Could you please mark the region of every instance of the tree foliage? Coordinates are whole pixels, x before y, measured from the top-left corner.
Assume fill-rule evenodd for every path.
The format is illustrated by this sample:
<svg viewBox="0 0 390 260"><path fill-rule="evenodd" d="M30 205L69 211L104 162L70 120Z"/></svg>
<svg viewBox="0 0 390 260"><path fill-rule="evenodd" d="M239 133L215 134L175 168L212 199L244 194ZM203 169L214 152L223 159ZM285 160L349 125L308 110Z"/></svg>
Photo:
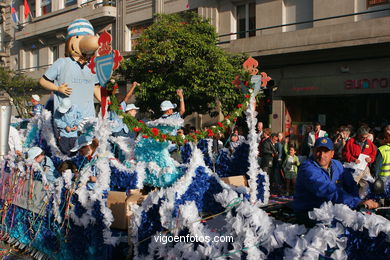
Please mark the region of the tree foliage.
<svg viewBox="0 0 390 260"><path fill-rule="evenodd" d="M39 89L37 81L30 78L22 74L19 74L2 67L0 67L0 90L4 91L11 97L13 101L12 101L20 117L28 117L28 109L29 111L28 105L32 94L36 94Z"/></svg>
<svg viewBox="0 0 390 260"><path fill-rule="evenodd" d="M125 78L142 84L137 93L137 104L144 110L152 110L158 113L160 103L164 100L170 100L174 103L178 102L175 89L181 88L185 91L186 111L190 113L196 111L202 113L209 112L215 108L216 100L220 100L223 112L232 110L242 96L235 86L231 83L237 75L242 73L242 64L245 60L244 55L236 55L230 54L216 45L217 41L217 35L214 27L206 20L200 17L195 13L190 12L180 15L176 14L170 15L159 15L156 20L142 35L137 42L135 53L123 62L120 71Z"/></svg>

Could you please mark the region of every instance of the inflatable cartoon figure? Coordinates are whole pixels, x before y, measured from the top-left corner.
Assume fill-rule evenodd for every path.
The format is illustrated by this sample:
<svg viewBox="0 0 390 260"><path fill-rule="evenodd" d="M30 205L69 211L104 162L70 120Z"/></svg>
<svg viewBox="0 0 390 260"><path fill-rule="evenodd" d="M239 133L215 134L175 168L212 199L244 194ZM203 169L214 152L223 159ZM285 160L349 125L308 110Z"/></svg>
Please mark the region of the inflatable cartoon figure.
<svg viewBox="0 0 390 260"><path fill-rule="evenodd" d="M76 19L67 27L67 39L65 49L65 58L60 58L54 62L39 81L40 85L46 89L54 92L54 112L63 98L69 96L73 104L76 104L82 112L83 118L95 117L94 96L100 101L100 85L95 73L94 75L87 65L90 57L94 55L99 46L98 39L90 22L84 19Z"/></svg>

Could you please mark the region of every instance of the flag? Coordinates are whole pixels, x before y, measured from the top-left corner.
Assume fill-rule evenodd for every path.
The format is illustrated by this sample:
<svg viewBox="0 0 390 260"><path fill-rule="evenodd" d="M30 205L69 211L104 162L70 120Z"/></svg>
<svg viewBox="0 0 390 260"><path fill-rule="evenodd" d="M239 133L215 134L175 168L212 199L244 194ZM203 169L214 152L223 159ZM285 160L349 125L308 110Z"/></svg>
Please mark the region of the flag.
<svg viewBox="0 0 390 260"><path fill-rule="evenodd" d="M13 8L11 4L11 13L12 19L15 25L18 25L19 24L19 20L18 16L14 7Z"/></svg>
<svg viewBox="0 0 390 260"><path fill-rule="evenodd" d="M24 18L27 19L30 13L30 10L27 0L24 0Z"/></svg>

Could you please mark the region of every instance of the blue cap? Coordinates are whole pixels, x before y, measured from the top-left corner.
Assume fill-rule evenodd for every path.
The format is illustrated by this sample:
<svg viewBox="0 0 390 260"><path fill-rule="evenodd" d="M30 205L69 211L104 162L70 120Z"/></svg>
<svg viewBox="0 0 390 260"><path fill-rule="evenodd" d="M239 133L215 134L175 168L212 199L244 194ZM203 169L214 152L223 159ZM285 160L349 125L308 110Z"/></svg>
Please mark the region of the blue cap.
<svg viewBox="0 0 390 260"><path fill-rule="evenodd" d="M33 147L29 149L27 153L28 160L29 159L33 159L40 155L41 153L42 155L43 150L41 148L37 147Z"/></svg>
<svg viewBox="0 0 390 260"><path fill-rule="evenodd" d="M92 143L92 136L86 135L82 135L77 138L77 139L74 147L69 151L74 152L75 152L79 150L81 148L87 145L93 144Z"/></svg>
<svg viewBox="0 0 390 260"><path fill-rule="evenodd" d="M334 150L334 146L332 140L330 138L326 137L321 137L317 139L315 143L314 148L321 147L325 147L329 149L330 150Z"/></svg>
<svg viewBox="0 0 390 260"><path fill-rule="evenodd" d="M174 109L178 106L176 104L172 104L172 102L168 100L166 100L162 102L160 106L161 110L162 112L163 110L163 112L168 110L170 109Z"/></svg>
<svg viewBox="0 0 390 260"><path fill-rule="evenodd" d="M90 22L88 20L80 18L81 19L77 19L70 23L67 29L67 39L74 36L93 35L95 34L94 29Z"/></svg>

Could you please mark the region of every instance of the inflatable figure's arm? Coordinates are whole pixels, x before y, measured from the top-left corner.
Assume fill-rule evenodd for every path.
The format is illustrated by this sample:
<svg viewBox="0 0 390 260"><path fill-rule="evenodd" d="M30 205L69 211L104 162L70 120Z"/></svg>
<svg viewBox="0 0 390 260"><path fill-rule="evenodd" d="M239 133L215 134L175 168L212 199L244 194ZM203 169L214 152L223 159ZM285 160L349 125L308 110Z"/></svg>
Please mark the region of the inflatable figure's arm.
<svg viewBox="0 0 390 260"><path fill-rule="evenodd" d="M101 102L101 87L98 83L97 85L95 85L94 91L94 95L96 99L100 102Z"/></svg>
<svg viewBox="0 0 390 260"><path fill-rule="evenodd" d="M72 91L72 89L70 88L68 88L67 84L63 84L59 86L56 85L52 82L46 79L44 78L46 77L42 77L41 79L40 77L39 83L42 87L50 91L57 91L63 94L68 96L71 95Z"/></svg>

